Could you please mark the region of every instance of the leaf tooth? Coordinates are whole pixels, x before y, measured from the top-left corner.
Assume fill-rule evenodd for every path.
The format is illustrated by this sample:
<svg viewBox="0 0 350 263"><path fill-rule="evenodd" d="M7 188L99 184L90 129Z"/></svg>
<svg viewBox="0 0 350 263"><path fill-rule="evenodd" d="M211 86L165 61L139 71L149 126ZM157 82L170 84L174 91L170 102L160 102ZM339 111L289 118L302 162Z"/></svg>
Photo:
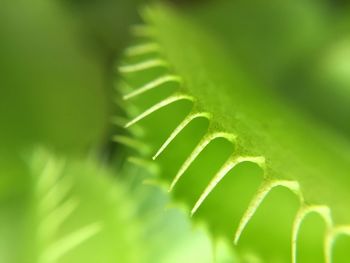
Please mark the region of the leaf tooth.
<svg viewBox="0 0 350 263"><path fill-rule="evenodd" d="M149 179L144 179L142 182L143 185L154 186L160 186L160 184L159 180L155 179L151 178L153 179L147 178Z"/></svg>
<svg viewBox="0 0 350 263"><path fill-rule="evenodd" d="M331 212L329 207L324 205L310 205L302 204L302 205L297 213L293 223L292 234L291 250L292 254L292 263L296 263L297 261L297 241L301 226L303 221L308 215L312 213L316 213L320 215L324 220L328 229L332 228L333 223L332 221Z"/></svg>
<svg viewBox="0 0 350 263"><path fill-rule="evenodd" d="M117 98L113 100L116 105L125 112L126 115L129 116L135 115L139 113L139 110L137 106L130 103L127 103L122 99ZM125 128L125 124L124 123L123 128Z"/></svg>
<svg viewBox="0 0 350 263"><path fill-rule="evenodd" d="M333 254L333 250L334 246L336 240L339 236L344 235L350 236L350 225L339 225L337 226L333 226L328 232L325 239L325 251L326 263L332 263Z"/></svg>
<svg viewBox="0 0 350 263"><path fill-rule="evenodd" d="M241 219L238 227L234 236L234 244L237 245L241 235L243 231L261 204L269 193L276 187L284 187L290 190L294 193L299 197L301 196L300 186L297 181L283 180L269 180L265 179L264 181L250 203L246 211L243 215Z"/></svg>
<svg viewBox="0 0 350 263"><path fill-rule="evenodd" d="M119 116L113 116L111 119L111 123L118 127L123 128L124 128L124 127L127 122L126 118Z"/></svg>
<svg viewBox="0 0 350 263"><path fill-rule="evenodd" d="M68 193L71 189L73 185L71 180L67 178L63 178L53 186L45 196L40 200L39 207L39 211L40 211L44 214L56 208L66 197Z"/></svg>
<svg viewBox="0 0 350 263"><path fill-rule="evenodd" d="M128 136L120 135L114 135L112 139L113 141L121 144L138 151L138 152L143 153L147 153L149 150L148 146L142 142L138 140Z"/></svg>
<svg viewBox="0 0 350 263"><path fill-rule="evenodd" d="M130 106L126 104L125 101L118 97L116 98L114 98L113 101L119 108L124 109L128 107L126 106Z"/></svg>
<svg viewBox="0 0 350 263"><path fill-rule="evenodd" d="M155 59L150 59L140 62L132 64L129 64L122 66L119 67L119 71L122 73L130 73L142 71L150 69L159 67L163 67L167 68L169 67L168 63L165 60L157 58Z"/></svg>
<svg viewBox="0 0 350 263"><path fill-rule="evenodd" d="M125 55L130 57L135 56L143 55L159 51L160 49L160 45L154 42L148 42L150 43L137 44L139 45L132 46L126 49L125 54Z"/></svg>
<svg viewBox="0 0 350 263"><path fill-rule="evenodd" d="M232 143L235 143L236 137L237 136L231 133L219 132L212 132L205 135L185 161L177 173L170 186L168 191L171 192L179 180L194 161L199 155L209 144L209 143L218 138L223 138L227 140Z"/></svg>
<svg viewBox="0 0 350 263"><path fill-rule="evenodd" d="M176 137L190 122L197 118L205 118L209 120L211 119L211 114L207 112L191 112L175 129L165 141L161 146L154 156L151 158L154 160L161 154Z"/></svg>
<svg viewBox="0 0 350 263"><path fill-rule="evenodd" d="M64 162L55 160L51 157L47 156L45 165L40 174L37 184L38 193L41 195L42 194L46 194L55 184L58 181L64 167Z"/></svg>
<svg viewBox="0 0 350 263"><path fill-rule="evenodd" d="M117 94L122 93L122 94L131 92L132 91L133 91L132 87L128 84L126 80L119 80L119 81L116 86L115 84L114 90L115 90ZM119 103L124 100L120 99L120 96L118 95L116 97L115 95L115 100L119 100Z"/></svg>
<svg viewBox="0 0 350 263"><path fill-rule="evenodd" d="M110 123L116 126L116 127L124 129L125 128L125 124L128 122L127 118L125 118L121 116L115 116L110 119ZM138 125L134 125L132 129L129 129L130 134L134 135L134 137L138 137L140 138L144 136L144 130Z"/></svg>
<svg viewBox="0 0 350 263"><path fill-rule="evenodd" d="M47 249L41 257L40 262L55 262L64 255L68 252L75 248L90 238L95 235L100 231L102 227L100 223L94 223L79 229L78 230L56 242Z"/></svg>
<svg viewBox="0 0 350 263"><path fill-rule="evenodd" d="M334 227L333 232L334 232L334 236L345 235L346 235L350 236L350 225L342 225Z"/></svg>
<svg viewBox="0 0 350 263"><path fill-rule="evenodd" d="M131 157L128 157L127 161L133 164L143 168L149 171L154 175L159 173L159 169L157 165L153 162L148 159L146 159L134 156L129 156Z"/></svg>
<svg viewBox="0 0 350 263"><path fill-rule="evenodd" d="M162 85L163 84L171 82L180 83L181 83L181 79L179 76L173 75L164 75L166 76L162 76L154 80L135 90L129 93L124 96L123 97L124 100L128 100L129 99L140 95L148 91L158 87Z"/></svg>
<svg viewBox="0 0 350 263"><path fill-rule="evenodd" d="M48 216L44 218L40 225L40 229L39 231L41 235L43 238L52 236L62 224L75 210L78 204L77 200L73 198L68 199L65 203L61 205L51 212Z"/></svg>
<svg viewBox="0 0 350 263"><path fill-rule="evenodd" d="M136 37L153 37L154 35L154 30L151 26L144 24L138 24L140 25L135 25L131 26L131 34L132 34Z"/></svg>
<svg viewBox="0 0 350 263"><path fill-rule="evenodd" d="M178 101L183 100L188 100L193 102L194 100L195 99L191 96L185 94L181 94L177 93L177 94L172 95L156 104L151 107L140 114L125 125L125 128L127 128L133 125L146 117L162 108L171 104Z"/></svg>
<svg viewBox="0 0 350 263"><path fill-rule="evenodd" d="M195 215L194 214L205 200L207 197L213 190L222 179L235 167L239 164L245 162L252 162L257 164L260 166L264 166L265 161L265 157L248 157L236 156L232 155L225 163L216 174L209 183L208 185L202 193L197 201L191 211L191 216Z"/></svg>

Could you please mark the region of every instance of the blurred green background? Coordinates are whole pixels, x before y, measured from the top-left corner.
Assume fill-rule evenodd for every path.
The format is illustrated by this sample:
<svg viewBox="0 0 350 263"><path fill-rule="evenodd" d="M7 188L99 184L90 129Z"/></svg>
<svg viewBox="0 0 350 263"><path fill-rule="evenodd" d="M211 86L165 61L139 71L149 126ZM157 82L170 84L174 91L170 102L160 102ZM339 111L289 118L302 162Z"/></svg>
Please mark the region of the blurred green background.
<svg viewBox="0 0 350 263"><path fill-rule="evenodd" d="M31 155L35 155L37 147L43 147L56 154L58 159L64 159L68 166L63 173L73 181L73 185L63 200L62 211L66 209L65 205L77 197L79 201L79 208L54 238L58 239L71 231L94 221L103 223L104 228L93 241L68 255L61 262L164 262L165 258L170 262L175 262L183 256L179 250L188 251L188 247L209 247L207 237L201 232L195 235L193 242L187 246L177 249L177 254L170 255L171 251L166 249L161 254L154 249L166 245L161 243L166 237L179 241L170 241L166 243L175 247L186 242L190 227L182 214L178 212L160 213L167 198L161 193L156 194L160 208L153 206L154 220L146 228L143 221L141 231L135 211L150 209L142 207L141 200L134 205L133 198L137 199L136 194L122 197L128 188L110 179L116 177L115 172L104 171L103 164L113 150L111 138L114 131L110 121L116 110L113 103L116 93L114 86L116 80L115 67L122 50L129 41L129 25L140 23L138 11L146 1L138 0L69 0L55 1L31 0L0 1L0 187L0 262L12 263L29 262L52 262L40 260L39 251L44 249L37 245L37 231L41 226L35 215L37 203L37 181L43 171L32 168ZM55 192L60 184L58 180L47 193ZM139 241L144 239L148 242L147 249ZM147 236L154 232L155 237L152 242ZM41 159L48 162L50 158L44 155ZM151 226L157 222L165 226ZM151 207L152 200L146 205ZM142 199L147 198L141 193Z"/></svg>

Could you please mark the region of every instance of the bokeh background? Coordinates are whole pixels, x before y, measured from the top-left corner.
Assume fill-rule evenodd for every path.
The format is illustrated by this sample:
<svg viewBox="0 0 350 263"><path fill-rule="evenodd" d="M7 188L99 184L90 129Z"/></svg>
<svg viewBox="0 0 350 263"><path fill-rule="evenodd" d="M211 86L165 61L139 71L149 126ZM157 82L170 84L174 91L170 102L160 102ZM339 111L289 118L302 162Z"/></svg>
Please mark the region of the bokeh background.
<svg viewBox="0 0 350 263"><path fill-rule="evenodd" d="M37 241L38 230L44 224L36 215L37 206L43 196L38 195L37 186L44 164L35 165L35 155L44 163L52 163L57 170L61 161L66 163L60 174L72 181L68 195L62 197L65 204L72 200L71 196L77 197L79 205L67 222L53 236L58 240L79 227L98 221L103 222L104 228L97 237L57 262L165 262L165 257L174 262L181 259L181 254L168 251L158 252L163 245L160 241L166 238L177 238L183 241L172 242L175 248L180 243L184 250L188 250L185 245L190 227L183 214L177 212L159 213L168 198L156 189L146 207L141 202L150 194L137 192L141 200L136 202L140 207L128 205L129 199L138 199L134 193L123 197L126 188L110 179L117 177L116 170L107 171L102 167L116 151L115 144L110 141L115 131L110 119L116 112L114 98L118 95L114 89L116 80L116 65L123 49L130 40L130 25L140 23L139 9L153 1L133 0L61 0L55 1L31 0L0 1L0 186L0 262L9 263L56 262L57 260L42 260L39 255L44 248ZM138 241L139 226L136 217L144 218L148 215L140 210L154 214L153 224L158 223L157 227L149 224L147 230L143 225L142 236L149 241L147 252ZM206 247L209 252L207 236L200 232L191 243ZM158 229L152 242L146 237L153 232ZM61 187L61 183L51 185L52 189ZM137 177L139 172L129 172Z"/></svg>

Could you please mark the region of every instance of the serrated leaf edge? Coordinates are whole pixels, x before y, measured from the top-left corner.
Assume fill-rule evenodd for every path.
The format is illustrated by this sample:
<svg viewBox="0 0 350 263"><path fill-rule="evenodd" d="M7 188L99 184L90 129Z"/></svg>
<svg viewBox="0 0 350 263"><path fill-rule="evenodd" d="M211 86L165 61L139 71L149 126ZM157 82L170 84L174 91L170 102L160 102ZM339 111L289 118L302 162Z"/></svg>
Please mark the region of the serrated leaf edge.
<svg viewBox="0 0 350 263"><path fill-rule="evenodd" d="M233 153L216 174L202 193L197 201L191 211L191 216L195 213L220 181L224 178L227 173L240 163L249 162L256 164L263 170L264 174L263 182L252 199L241 219L233 239L234 244L238 244L241 235L251 219L270 192L277 187L283 187L289 190L296 195L300 202L300 207L294 220L293 224L291 244L291 263L297 263L297 241L300 228L307 215L311 213L317 213L324 219L327 229L324 239L324 249L325 263L332 263L332 255L334 244L338 236L342 235L346 235L350 236L350 225L343 225L337 226L333 221L330 207L326 205L315 204L311 205L305 200L298 181L292 180L286 180L272 179L267 176L266 163L264 156L240 156ZM235 145L237 139L237 135L229 132L208 131L187 158L180 168L170 185L169 192L172 191L185 172L205 148L214 140L218 138L222 138ZM125 128L132 126L156 111L180 100L190 100L194 105L193 109L197 109L195 103L196 99L182 90L164 99L137 116L126 124ZM159 156L190 122L197 118L206 118L210 121L213 115L209 112L199 112L193 110L174 130L165 141L153 157L154 161ZM155 58L128 65L125 65L119 68L120 73L125 74L138 72L151 69L155 67L162 67L169 68L169 63L163 59ZM163 78L160 76L146 84L142 87L124 96L124 99L139 96L154 88L159 86L159 79ZM142 26L138 25L132 29L133 36L144 38L153 38L155 32L150 25L146 25ZM150 54L161 49L159 44L157 50L144 48L142 52L128 52L127 56L134 56ZM170 75L180 80L177 82L181 85L181 77L174 74Z"/></svg>

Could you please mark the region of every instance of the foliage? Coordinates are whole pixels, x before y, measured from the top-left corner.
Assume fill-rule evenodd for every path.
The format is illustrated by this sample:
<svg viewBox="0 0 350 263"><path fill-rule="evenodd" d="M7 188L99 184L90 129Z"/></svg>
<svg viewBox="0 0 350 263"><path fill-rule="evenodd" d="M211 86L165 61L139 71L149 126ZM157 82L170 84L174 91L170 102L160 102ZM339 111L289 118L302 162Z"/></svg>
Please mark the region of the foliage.
<svg viewBox="0 0 350 263"><path fill-rule="evenodd" d="M1 243L5 244L0 250L1 258L7 262L95 262L99 261L108 262L178 262L181 258L194 260L199 259L203 262L211 262L211 243L205 231L201 228L192 228L186 219L185 215L175 208L169 208L164 212L167 202L167 197L158 187L141 185L141 178L148 178L147 169L131 164L125 168L128 178L125 182L113 178L110 171L91 159L75 159L67 160L56 156L44 149L39 149L28 155L25 162L27 169L27 174L30 178L26 194L16 203L22 208L20 221L8 212L7 218L2 218L2 226L8 227L1 237ZM17 246L13 247L8 242L19 228L25 234L16 241ZM232 256L222 247L221 258ZM9 205L8 210L15 209ZM11 211L15 216L17 211Z"/></svg>
<svg viewBox="0 0 350 263"><path fill-rule="evenodd" d="M245 263L272 262L347 262L349 255L349 195L350 137L349 4L343 1L317 0L246 0L184 1L172 0L173 4L156 4L161 0L88 0L32 1L14 0L0 2L0 261L12 263L33 262L204 262L240 262ZM141 10L141 19L137 16L139 8L146 2L151 6Z"/></svg>
<svg viewBox="0 0 350 263"><path fill-rule="evenodd" d="M194 15L187 17L164 6L147 10L145 16L147 24L135 29L138 43L127 50L124 64L119 69L127 84L122 84L127 102L122 105L133 118L124 126L129 127L142 121L146 135L139 137L155 151L162 138L165 142L153 158L157 158L162 151L168 151L160 162L171 191L191 208L191 215L207 222L214 236L226 236L237 244L248 223L254 220L253 229L264 235L248 234L241 248L255 250L268 262L287 262L291 255L295 261L299 231L309 214L316 213L325 221L325 228L318 226L316 230L309 226L307 231L322 231L318 245L312 240L305 241L305 247L313 247L314 253L310 253L308 261L317 259L331 263L335 242L340 235L349 235L348 193L349 145L341 132L337 132L288 100L281 94L265 86L239 67L233 50L228 48L232 42L206 29L203 19ZM204 119L207 124L194 124L198 119ZM187 133L187 138L178 138L182 132ZM255 177L254 182L248 182L247 176ZM237 189L239 181L246 191ZM244 177L235 181L228 177ZM268 198L268 207L261 203ZM253 219L256 211L260 221ZM184 131L192 124L191 132ZM290 248L290 239L292 244L292 252L287 252ZM232 145L235 149L229 149L227 145ZM171 148L169 143L178 145ZM232 198L232 202L227 202L227 198ZM233 236L233 226L237 230ZM293 53L283 50L285 54ZM346 256L339 255L340 260ZM316 250L323 251L323 255Z"/></svg>

